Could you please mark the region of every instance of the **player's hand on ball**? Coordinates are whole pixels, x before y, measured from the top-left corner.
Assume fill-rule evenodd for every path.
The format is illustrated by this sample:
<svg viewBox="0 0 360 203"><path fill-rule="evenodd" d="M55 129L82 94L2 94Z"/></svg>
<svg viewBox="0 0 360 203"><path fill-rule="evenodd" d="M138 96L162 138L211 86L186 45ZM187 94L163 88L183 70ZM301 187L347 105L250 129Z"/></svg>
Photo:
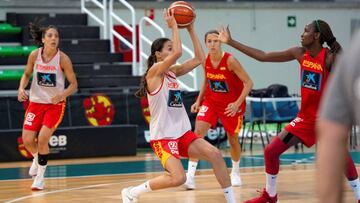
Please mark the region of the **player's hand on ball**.
<svg viewBox="0 0 360 203"><path fill-rule="evenodd" d="M177 23L174 17L173 12L173 11L166 9L164 9L164 18L166 22L168 27L171 28L175 27L173 26L177 27Z"/></svg>

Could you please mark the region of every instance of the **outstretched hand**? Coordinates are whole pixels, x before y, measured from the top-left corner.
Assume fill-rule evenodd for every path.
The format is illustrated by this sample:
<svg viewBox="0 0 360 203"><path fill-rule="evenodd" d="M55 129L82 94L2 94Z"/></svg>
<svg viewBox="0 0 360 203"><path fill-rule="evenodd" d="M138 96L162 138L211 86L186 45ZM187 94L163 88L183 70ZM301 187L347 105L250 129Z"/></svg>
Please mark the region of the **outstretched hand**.
<svg viewBox="0 0 360 203"><path fill-rule="evenodd" d="M223 43L228 43L232 40L230 30L229 31L229 26L228 26L225 28L224 26L220 26L222 27L218 28L219 36L218 34L218 39Z"/></svg>
<svg viewBox="0 0 360 203"><path fill-rule="evenodd" d="M177 27L177 23L174 16L173 10L170 10L165 8L164 11L164 20L166 21L167 25L169 28L173 28L174 26Z"/></svg>

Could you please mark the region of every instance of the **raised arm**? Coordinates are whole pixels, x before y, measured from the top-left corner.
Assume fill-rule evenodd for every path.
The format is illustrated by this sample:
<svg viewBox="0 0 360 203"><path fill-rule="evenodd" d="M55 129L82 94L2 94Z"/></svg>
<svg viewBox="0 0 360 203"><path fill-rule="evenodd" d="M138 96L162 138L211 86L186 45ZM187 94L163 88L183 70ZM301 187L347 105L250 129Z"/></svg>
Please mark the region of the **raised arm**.
<svg viewBox="0 0 360 203"><path fill-rule="evenodd" d="M162 77L163 73L167 72L172 65L176 63L177 59L181 57L182 53L181 41L179 33L177 24L173 15L173 13L169 13L170 11L165 9L164 12L164 18L167 23L168 27L172 30L172 49L170 54L163 59L165 60L159 61L160 62L154 64L149 70L146 79L150 79L154 77ZM169 47L165 47L163 48L167 48Z"/></svg>
<svg viewBox="0 0 360 203"><path fill-rule="evenodd" d="M24 72L21 78L18 90L18 101L22 102L23 101L28 100L28 97L25 92L25 89L28 84L30 78L33 72L33 68L36 58L38 54L38 49L31 52L28 58L27 64L25 68Z"/></svg>
<svg viewBox="0 0 360 203"><path fill-rule="evenodd" d="M253 82L238 60L234 57L232 56L228 59L227 63L228 63L229 70L233 71L240 79L243 83L244 87L240 95L237 99L237 100L232 103L228 104L227 108L225 110L225 114L229 116L234 116L237 112L239 109L240 105L244 102L245 102L246 97L249 93L251 90L253 86Z"/></svg>
<svg viewBox="0 0 360 203"><path fill-rule="evenodd" d="M61 52L60 55L60 65L63 70L67 80L68 80L69 84L67 88L65 89L63 93L52 98L52 103L55 104L61 101L65 101L67 97L77 91L78 83L77 85L77 80L74 72L73 69L72 63L70 59L65 53Z"/></svg>
<svg viewBox="0 0 360 203"><path fill-rule="evenodd" d="M251 47L245 45L233 39L232 39L229 28L230 27L223 27L219 28L219 40L222 42L227 44L245 54L259 61L266 62L284 62L293 60L297 59L299 61L304 51L305 50L301 47L293 47L283 51L267 52Z"/></svg>
<svg viewBox="0 0 360 203"><path fill-rule="evenodd" d="M186 61L182 64L178 65L173 65L171 68L172 71L178 76L184 75L198 66L205 60L205 55L200 42L194 28L194 26L192 22L187 28L188 31L193 44L195 55L194 57Z"/></svg>

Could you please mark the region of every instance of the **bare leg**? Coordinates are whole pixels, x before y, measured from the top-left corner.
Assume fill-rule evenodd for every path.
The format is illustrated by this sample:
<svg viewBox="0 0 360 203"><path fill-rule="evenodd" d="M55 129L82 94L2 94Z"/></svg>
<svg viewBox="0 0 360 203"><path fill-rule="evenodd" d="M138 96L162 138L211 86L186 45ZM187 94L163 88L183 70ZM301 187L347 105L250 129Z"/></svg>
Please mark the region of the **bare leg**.
<svg viewBox="0 0 360 203"><path fill-rule="evenodd" d="M38 148L39 154L49 154L49 148L48 143L50 138L53 134L55 130L56 129L51 129L45 126L42 126L42 128L40 130L38 138Z"/></svg>
<svg viewBox="0 0 360 203"><path fill-rule="evenodd" d="M172 156L170 156L166 162L165 166L166 172L162 175L150 180L149 183L152 190L156 190L166 188L172 187L176 187L182 185L186 180L185 172L182 165L180 160Z"/></svg>
<svg viewBox="0 0 360 203"><path fill-rule="evenodd" d="M238 139L238 135L236 134L231 134L227 133L227 135L230 146L231 157L233 161L238 162L240 159L241 154L240 145Z"/></svg>
<svg viewBox="0 0 360 203"><path fill-rule="evenodd" d="M199 137L204 138L211 126L209 123L202 121L196 121L195 125L195 129L194 133L198 135ZM189 155L189 160L194 162L198 162L199 161L198 159L193 157Z"/></svg>
<svg viewBox="0 0 360 203"><path fill-rule="evenodd" d="M36 141L36 137L38 132L34 131L28 130L23 129L22 134L22 136L23 142L27 150L28 150L33 154L37 153L38 151L37 143Z"/></svg>
<svg viewBox="0 0 360 203"><path fill-rule="evenodd" d="M190 157L194 157L198 159L202 159L208 161L212 164L213 170L217 179L223 189L231 186L230 179L225 162L219 150L203 139L197 139L191 143L188 150L188 153Z"/></svg>

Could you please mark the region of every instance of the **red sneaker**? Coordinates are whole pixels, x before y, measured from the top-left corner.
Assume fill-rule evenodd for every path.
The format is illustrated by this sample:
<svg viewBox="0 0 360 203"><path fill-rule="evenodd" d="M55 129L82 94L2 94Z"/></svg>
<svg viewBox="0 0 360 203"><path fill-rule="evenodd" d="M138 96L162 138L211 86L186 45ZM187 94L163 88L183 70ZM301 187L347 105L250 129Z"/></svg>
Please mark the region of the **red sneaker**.
<svg viewBox="0 0 360 203"><path fill-rule="evenodd" d="M277 195L273 196L275 197L270 197L266 190L264 188L263 191L258 191L260 194L260 196L256 198L249 200L248 200L243 203L276 203L278 202Z"/></svg>

